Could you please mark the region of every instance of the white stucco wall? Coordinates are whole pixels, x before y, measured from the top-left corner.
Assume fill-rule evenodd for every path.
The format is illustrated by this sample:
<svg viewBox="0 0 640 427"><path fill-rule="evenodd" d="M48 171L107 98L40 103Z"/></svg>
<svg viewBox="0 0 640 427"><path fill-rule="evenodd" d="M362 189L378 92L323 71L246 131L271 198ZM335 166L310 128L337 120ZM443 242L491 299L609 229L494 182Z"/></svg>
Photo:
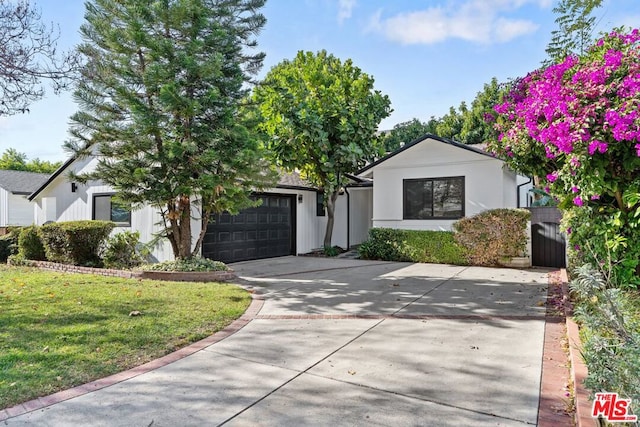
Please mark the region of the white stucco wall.
<svg viewBox="0 0 640 427"><path fill-rule="evenodd" d="M370 228L373 226L373 187L360 188L358 187L353 187L348 189L350 197L350 225L349 242L351 246L359 244L367 240Z"/></svg>
<svg viewBox="0 0 640 427"><path fill-rule="evenodd" d="M425 220L403 220L403 179L433 178L465 176L465 216L471 216L488 209L516 206L516 175L504 169L502 161L461 148L433 140L425 140L375 166L371 171L374 180L373 201L373 226L407 229L451 230L454 220L429 219Z"/></svg>

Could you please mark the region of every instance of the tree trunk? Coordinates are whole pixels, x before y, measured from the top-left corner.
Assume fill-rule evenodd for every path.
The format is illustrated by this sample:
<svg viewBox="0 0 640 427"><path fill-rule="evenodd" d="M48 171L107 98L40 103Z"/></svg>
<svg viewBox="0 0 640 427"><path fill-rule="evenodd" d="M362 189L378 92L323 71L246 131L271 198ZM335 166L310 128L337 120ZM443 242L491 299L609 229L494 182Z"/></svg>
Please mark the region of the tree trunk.
<svg viewBox="0 0 640 427"><path fill-rule="evenodd" d="M180 208L180 239L178 243L179 249L179 258L184 259L192 258L193 254L191 248L192 233L191 230L191 207L190 200L187 196L183 196L179 202Z"/></svg>
<svg viewBox="0 0 640 427"><path fill-rule="evenodd" d="M338 191L336 190L330 194L326 201L327 215L327 222L324 240L324 248L332 247L332 236L334 224L335 205L338 195Z"/></svg>

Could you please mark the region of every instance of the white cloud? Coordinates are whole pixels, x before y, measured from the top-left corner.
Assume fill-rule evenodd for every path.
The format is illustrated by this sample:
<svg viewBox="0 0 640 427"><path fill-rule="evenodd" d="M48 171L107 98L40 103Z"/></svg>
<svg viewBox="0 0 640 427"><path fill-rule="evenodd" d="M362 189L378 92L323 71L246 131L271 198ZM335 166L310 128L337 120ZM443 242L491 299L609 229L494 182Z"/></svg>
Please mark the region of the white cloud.
<svg viewBox="0 0 640 427"><path fill-rule="evenodd" d="M349 19L352 15L353 10L356 5L356 0L338 0L339 11L338 12L338 21L341 25L345 19Z"/></svg>
<svg viewBox="0 0 640 427"><path fill-rule="evenodd" d="M506 42L526 34L533 33L538 29L538 25L529 20L509 18L507 12L516 10L528 4L533 4L541 8L549 7L552 0L467 0L450 2L445 6L437 6L422 10L398 14L384 19L380 10L372 16L367 30L380 33L389 39L404 44L433 44L454 38L476 43L487 44L498 42Z"/></svg>

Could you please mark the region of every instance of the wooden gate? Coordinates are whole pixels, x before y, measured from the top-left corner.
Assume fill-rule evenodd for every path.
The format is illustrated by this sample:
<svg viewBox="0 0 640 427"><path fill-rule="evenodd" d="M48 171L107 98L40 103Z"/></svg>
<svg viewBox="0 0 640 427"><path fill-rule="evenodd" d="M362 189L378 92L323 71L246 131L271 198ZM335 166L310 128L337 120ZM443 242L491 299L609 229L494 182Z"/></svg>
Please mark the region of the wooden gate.
<svg viewBox="0 0 640 427"><path fill-rule="evenodd" d="M562 268L566 267L566 243L564 235L560 231L561 212L556 207L531 207L531 230L532 262L532 266Z"/></svg>

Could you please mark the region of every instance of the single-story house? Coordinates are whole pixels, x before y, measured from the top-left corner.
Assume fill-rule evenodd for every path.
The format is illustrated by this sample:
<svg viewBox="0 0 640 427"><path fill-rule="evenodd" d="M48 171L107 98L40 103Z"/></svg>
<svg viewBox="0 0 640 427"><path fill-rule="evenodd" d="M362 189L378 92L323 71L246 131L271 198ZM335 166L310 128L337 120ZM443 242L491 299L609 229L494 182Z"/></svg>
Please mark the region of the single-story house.
<svg viewBox="0 0 640 427"><path fill-rule="evenodd" d="M372 192L373 207L372 226L403 229L451 230L454 222L462 217L471 216L486 210L498 208L512 208L528 206L528 191L531 187L531 180L512 172L503 161L472 145L463 144L430 134L426 134L360 170L356 176L373 181Z"/></svg>
<svg viewBox="0 0 640 427"><path fill-rule="evenodd" d="M518 179L500 160L478 149L431 135L426 135L349 176L353 182L345 188L337 201L332 244L345 248L358 244L366 240L370 227L382 227L425 229L450 229L455 219L491 208L518 206ZM307 253L322 246L326 223L326 216L321 193L297 174L283 174L275 188L254 195L262 200L261 206L244 210L234 217L226 213L217 216L208 226L202 249L203 256L228 262ZM82 173L93 170L98 162L96 158L71 158L28 197L35 202L35 223L88 219L109 219L117 222L118 230L138 230L144 243L152 241L160 223L160 215L148 206L132 212L123 211L111 203L114 190L101 182L90 182L85 185L69 181L68 172ZM172 250L166 241L154 248L153 255L159 261L172 259ZM192 221L194 237L200 232L200 221Z"/></svg>
<svg viewBox="0 0 640 427"><path fill-rule="evenodd" d="M30 172L10 170L0 170L0 228L4 228L10 226L18 226L31 225L34 221L34 204L28 200L28 196L42 185L50 175Z"/></svg>

